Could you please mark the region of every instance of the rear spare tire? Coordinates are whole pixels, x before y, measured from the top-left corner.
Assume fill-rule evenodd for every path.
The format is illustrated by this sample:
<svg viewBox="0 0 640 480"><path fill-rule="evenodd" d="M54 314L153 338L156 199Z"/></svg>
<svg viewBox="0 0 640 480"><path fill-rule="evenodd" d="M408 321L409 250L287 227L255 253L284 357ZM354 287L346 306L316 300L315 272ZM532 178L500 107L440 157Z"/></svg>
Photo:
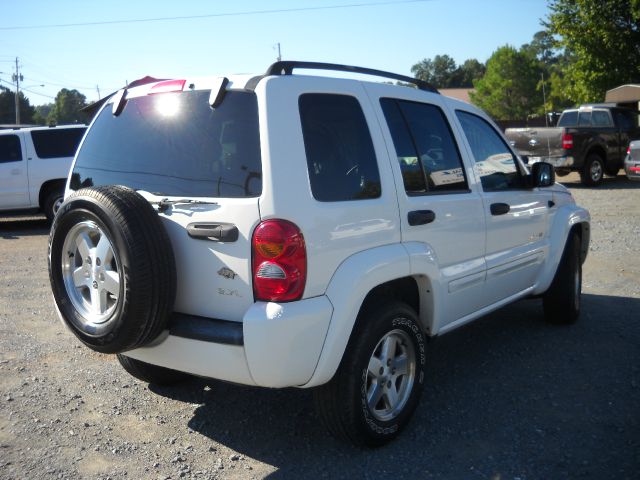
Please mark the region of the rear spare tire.
<svg viewBox="0 0 640 480"><path fill-rule="evenodd" d="M80 340L93 350L104 353L118 353L142 346L156 338L165 327L173 308L176 286L175 261L168 236L155 210L144 198L131 189L120 186L103 186L78 190L64 202L54 219L49 238L49 275L55 303L63 321Z"/></svg>

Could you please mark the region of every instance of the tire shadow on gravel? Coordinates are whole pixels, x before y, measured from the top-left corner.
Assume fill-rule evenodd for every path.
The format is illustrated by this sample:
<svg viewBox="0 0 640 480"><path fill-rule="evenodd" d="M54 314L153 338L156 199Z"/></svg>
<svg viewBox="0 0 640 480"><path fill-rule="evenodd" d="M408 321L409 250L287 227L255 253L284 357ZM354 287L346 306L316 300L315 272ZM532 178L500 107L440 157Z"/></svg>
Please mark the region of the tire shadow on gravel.
<svg viewBox="0 0 640 480"><path fill-rule="evenodd" d="M638 320L640 299L584 294L581 319L573 326L546 325L540 300L522 300L429 343L426 379L422 400L411 423L395 442L377 450L358 449L327 436L313 409L311 391L296 389L272 390L238 386L209 380L196 380L184 386L167 389L152 388L153 392L181 401L198 404L188 425L191 429L246 456L277 468L270 478L633 478L640 465L637 453L640 448L640 330Z"/></svg>

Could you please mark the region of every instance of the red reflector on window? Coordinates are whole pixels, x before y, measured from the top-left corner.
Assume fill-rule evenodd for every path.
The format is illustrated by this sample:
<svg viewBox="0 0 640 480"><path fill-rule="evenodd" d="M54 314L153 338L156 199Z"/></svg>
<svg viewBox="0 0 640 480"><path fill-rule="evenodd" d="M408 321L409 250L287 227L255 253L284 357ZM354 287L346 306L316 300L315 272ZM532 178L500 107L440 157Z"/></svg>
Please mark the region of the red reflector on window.
<svg viewBox="0 0 640 480"><path fill-rule="evenodd" d="M155 94L182 91L187 80L181 79L183 80L173 80L163 81L154 85L150 90L148 94Z"/></svg>

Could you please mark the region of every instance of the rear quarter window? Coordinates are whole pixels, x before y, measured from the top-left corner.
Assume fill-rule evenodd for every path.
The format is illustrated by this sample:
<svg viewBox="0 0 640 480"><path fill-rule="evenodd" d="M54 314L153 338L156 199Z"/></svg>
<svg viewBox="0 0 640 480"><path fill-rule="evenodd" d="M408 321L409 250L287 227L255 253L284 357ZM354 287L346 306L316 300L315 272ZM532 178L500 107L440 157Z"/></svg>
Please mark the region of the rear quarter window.
<svg viewBox="0 0 640 480"><path fill-rule="evenodd" d="M355 97L335 94L302 94L299 99L299 107L311 189L314 198L319 201L327 202L369 199L381 197L381 187L377 161L371 137L362 108Z"/></svg>
<svg viewBox="0 0 640 480"><path fill-rule="evenodd" d="M35 130L30 132L36 153L39 158L45 159L49 158L74 157L79 144L87 128L77 128L69 129L56 128L48 130Z"/></svg>
<svg viewBox="0 0 640 480"><path fill-rule="evenodd" d="M0 163L5 163L18 161L22 161L22 155L20 143L20 140L17 135L0 135Z"/></svg>

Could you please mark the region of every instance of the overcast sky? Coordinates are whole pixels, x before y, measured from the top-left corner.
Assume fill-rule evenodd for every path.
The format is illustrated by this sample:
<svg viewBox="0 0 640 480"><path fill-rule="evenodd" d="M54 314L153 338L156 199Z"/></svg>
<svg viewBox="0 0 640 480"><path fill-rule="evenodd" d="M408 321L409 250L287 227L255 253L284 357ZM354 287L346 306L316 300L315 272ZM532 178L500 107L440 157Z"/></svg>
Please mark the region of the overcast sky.
<svg viewBox="0 0 640 480"><path fill-rule="evenodd" d="M117 89L129 81L148 75L162 78L239 73L262 73L278 57L276 44L280 42L283 59L320 61L364 66L410 75L411 66L424 58L431 58L437 54L449 54L458 64L471 57L485 62L495 49L506 44L518 47L530 41L534 33L542 29L540 22L548 13L547 2L540 0L313 0L304 1L284 0L223 2L199 0L183 1L111 0L107 2L60 0L30 0L26 1L3 1L0 19L0 85L13 88L9 83L18 57L26 94L33 105L51 102L61 88L77 89L92 101Z"/></svg>

